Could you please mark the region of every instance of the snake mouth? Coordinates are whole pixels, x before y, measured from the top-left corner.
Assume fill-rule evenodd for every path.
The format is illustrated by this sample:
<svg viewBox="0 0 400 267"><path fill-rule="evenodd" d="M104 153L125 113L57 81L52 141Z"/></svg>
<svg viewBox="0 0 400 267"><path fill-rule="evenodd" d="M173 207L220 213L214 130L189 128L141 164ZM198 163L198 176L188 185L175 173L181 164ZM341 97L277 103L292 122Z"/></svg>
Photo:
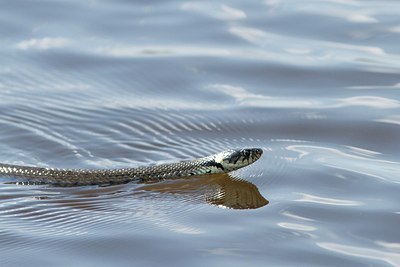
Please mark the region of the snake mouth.
<svg viewBox="0 0 400 267"><path fill-rule="evenodd" d="M263 150L260 148L252 148L251 151L251 155L250 157L252 161L253 162L257 161L262 155L263 154Z"/></svg>
<svg viewBox="0 0 400 267"><path fill-rule="evenodd" d="M253 150L255 155L257 158L257 159L261 157L263 153L263 150L259 148L254 148Z"/></svg>

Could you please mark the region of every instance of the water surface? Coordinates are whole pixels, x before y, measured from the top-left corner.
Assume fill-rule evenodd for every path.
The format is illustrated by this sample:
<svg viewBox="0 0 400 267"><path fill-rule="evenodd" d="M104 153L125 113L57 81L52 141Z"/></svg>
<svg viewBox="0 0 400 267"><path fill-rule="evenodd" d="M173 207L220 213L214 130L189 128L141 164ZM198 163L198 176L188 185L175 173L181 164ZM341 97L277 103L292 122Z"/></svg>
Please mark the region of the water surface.
<svg viewBox="0 0 400 267"><path fill-rule="evenodd" d="M141 1L18 1L0 2L0 162L62 168L120 168L193 159L234 147L262 147L264 156L250 167L231 174L149 184L132 183L105 187L94 186L62 188L45 185L16 185L8 178L0 178L0 255L3 266L245 266L400 266L400 169L399 165L400 105L400 4L396 1L305 1L275 0L247 2L167 2L149 3Z"/></svg>

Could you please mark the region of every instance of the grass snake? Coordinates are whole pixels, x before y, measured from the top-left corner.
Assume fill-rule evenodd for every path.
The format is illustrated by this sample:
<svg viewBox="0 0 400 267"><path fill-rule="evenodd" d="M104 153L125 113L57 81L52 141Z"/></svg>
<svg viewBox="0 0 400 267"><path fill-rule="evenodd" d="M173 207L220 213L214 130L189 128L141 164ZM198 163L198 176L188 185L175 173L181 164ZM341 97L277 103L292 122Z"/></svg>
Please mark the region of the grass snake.
<svg viewBox="0 0 400 267"><path fill-rule="evenodd" d="M260 148L244 148L229 150L216 154L201 158L174 163L148 166L135 168L94 170L78 169L64 169L24 166L5 164L0 164L0 176L20 178L25 182L29 184L38 184L42 183L60 186L102 185L126 183L132 181L156 181L168 179L179 178L209 174L225 173L239 169L253 163L260 158L263 152Z"/></svg>

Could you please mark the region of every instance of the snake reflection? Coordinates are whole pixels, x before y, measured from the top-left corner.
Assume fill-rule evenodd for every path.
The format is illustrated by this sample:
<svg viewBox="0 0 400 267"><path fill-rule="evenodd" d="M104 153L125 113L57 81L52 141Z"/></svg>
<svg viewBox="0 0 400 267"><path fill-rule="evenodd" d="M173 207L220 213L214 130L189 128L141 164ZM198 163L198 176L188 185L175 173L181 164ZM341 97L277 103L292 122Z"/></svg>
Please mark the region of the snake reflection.
<svg viewBox="0 0 400 267"><path fill-rule="evenodd" d="M266 205L270 202L262 196L257 186L250 182L237 178L232 177L227 174L216 174L213 175L193 177L189 179L172 180L149 184L144 182L129 184L125 184L110 186L101 186L77 188L71 187L64 188L48 187L45 190L50 192L48 196L37 196L36 199L68 208L80 209L84 210L95 211L99 209L98 203L99 199L106 202L116 198L134 198L143 197L143 193L149 192L158 193L161 198L163 194L175 195L179 196L191 203L199 203L203 202L217 207L235 209L256 209ZM57 197L58 194L69 196L61 198Z"/></svg>
<svg viewBox="0 0 400 267"><path fill-rule="evenodd" d="M169 193L183 195L193 197L202 197L204 201L210 204L233 209L254 209L262 207L268 204L270 202L262 196L257 187L257 186L250 182L238 178L234 178L227 174L215 174L217 175L212 175L194 178L189 180L177 180L170 182L168 181L161 183L145 185L137 189L142 190L164 193Z"/></svg>

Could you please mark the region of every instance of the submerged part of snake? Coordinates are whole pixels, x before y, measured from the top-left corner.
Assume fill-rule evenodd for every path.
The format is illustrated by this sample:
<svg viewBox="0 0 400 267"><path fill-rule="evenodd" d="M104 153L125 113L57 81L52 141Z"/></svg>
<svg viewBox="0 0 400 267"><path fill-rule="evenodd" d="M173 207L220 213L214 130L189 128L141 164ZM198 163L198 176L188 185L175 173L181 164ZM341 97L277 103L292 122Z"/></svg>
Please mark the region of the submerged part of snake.
<svg viewBox="0 0 400 267"><path fill-rule="evenodd" d="M92 170L74 169L60 169L0 164L0 176L5 176L21 178L26 182L30 184L41 183L63 186L96 185L116 184L125 183L132 181L155 181L167 179L182 178L207 174L212 174L225 173L236 170L251 164L260 158L263 152L260 148L246 148L244 149L228 150L223 152L202 158L175 163L133 168L121 169Z"/></svg>

